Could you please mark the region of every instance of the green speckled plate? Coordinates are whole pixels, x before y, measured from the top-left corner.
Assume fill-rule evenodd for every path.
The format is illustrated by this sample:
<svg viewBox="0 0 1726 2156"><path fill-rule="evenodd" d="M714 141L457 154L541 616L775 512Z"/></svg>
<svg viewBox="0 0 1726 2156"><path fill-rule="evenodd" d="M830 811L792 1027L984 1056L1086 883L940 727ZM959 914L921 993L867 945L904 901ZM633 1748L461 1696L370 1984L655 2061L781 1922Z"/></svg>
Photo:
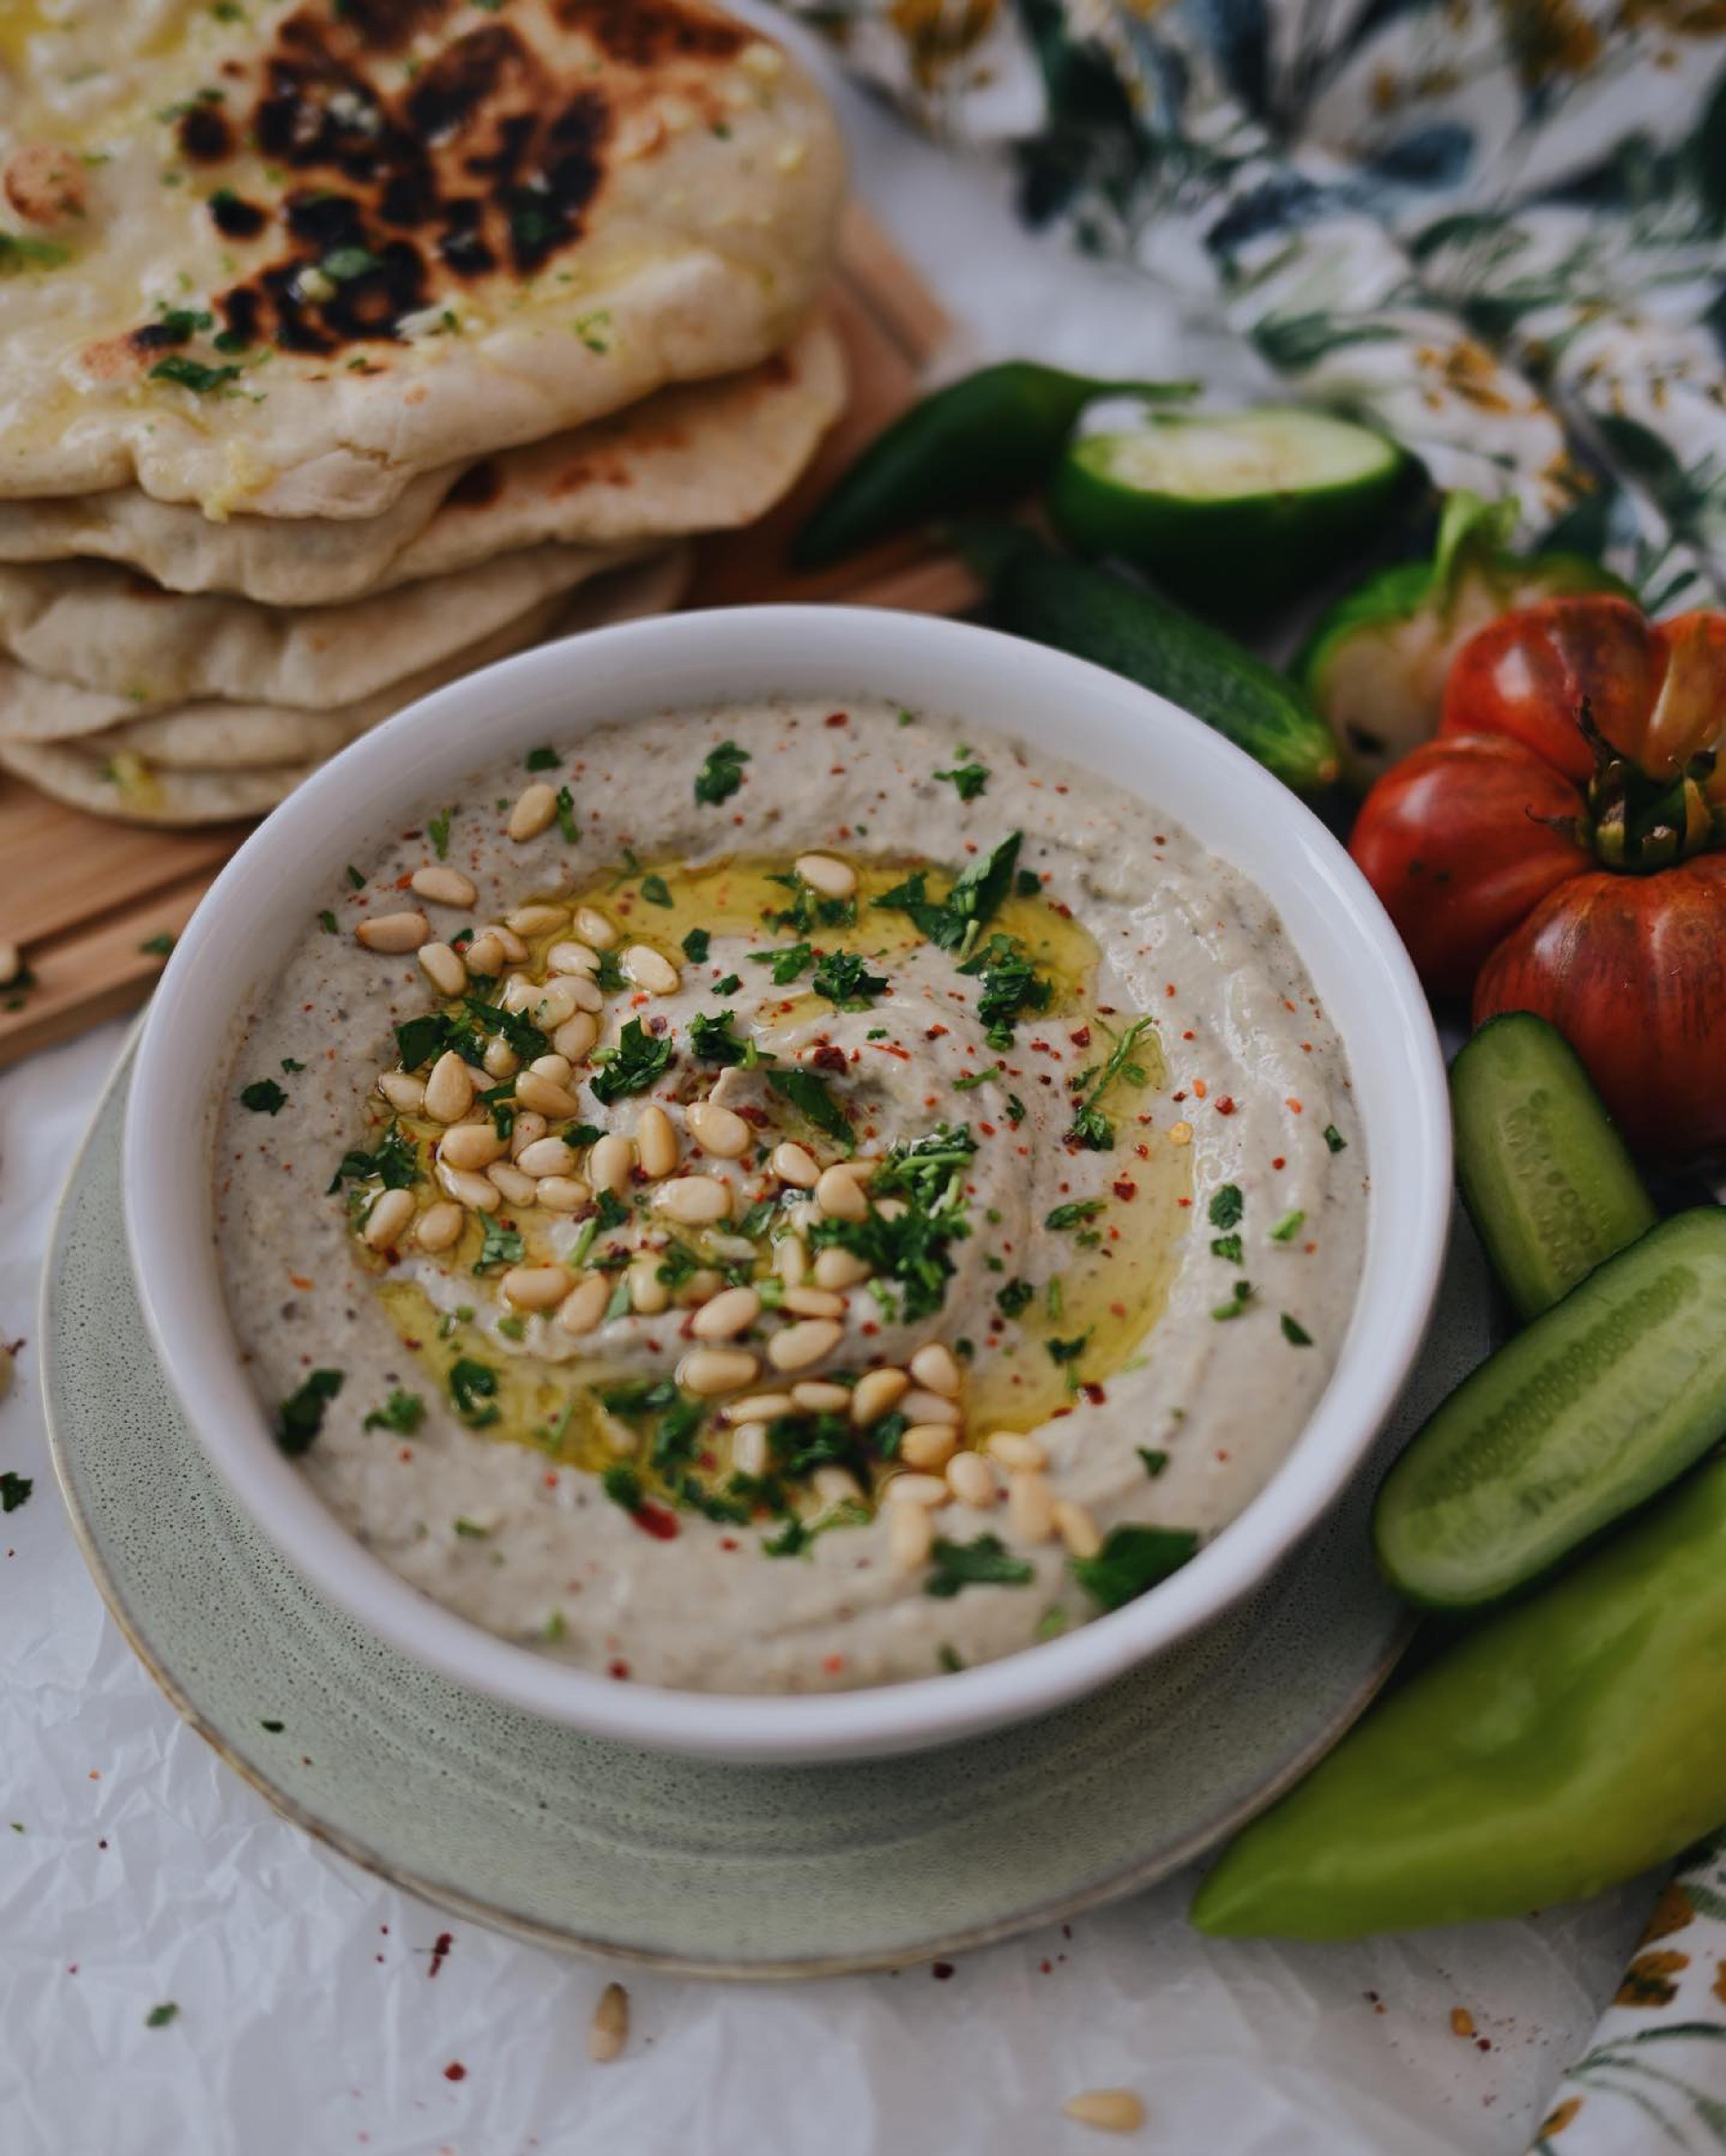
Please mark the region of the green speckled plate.
<svg viewBox="0 0 1726 2156"><path fill-rule="evenodd" d="M95 1578L139 1655L181 1713L278 1809L357 1861L456 1912L557 1947L588 1950L704 1974L761 1978L900 1965L1047 1922L1152 1882L1208 1849L1287 1786L1358 1715L1395 1663L1405 1626L1369 1565L1364 1517L1370 1473L1349 1502L1253 1599L1156 1664L1056 1717L932 1753L830 1768L752 1768L660 1756L585 1738L468 1692L372 1639L303 1584L236 1512L187 1432L155 1363L131 1285L121 1213L121 1110L129 1060L112 1083L68 1185L45 1276L42 1332L51 1443L61 1485ZM1454 1255L1432 1340L1387 1445L1485 1351L1487 1299L1472 1248Z"/></svg>

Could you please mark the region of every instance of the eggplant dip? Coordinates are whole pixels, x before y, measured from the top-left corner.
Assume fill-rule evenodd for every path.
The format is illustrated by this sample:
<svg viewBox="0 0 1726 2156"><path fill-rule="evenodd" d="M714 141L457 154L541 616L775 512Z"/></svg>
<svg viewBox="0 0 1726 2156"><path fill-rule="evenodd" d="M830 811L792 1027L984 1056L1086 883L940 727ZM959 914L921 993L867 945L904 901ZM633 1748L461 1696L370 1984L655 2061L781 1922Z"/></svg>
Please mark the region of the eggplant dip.
<svg viewBox="0 0 1726 2156"><path fill-rule="evenodd" d="M1268 901L1148 804L986 732L866 701L667 714L483 769L375 858L351 868L242 1027L217 1132L216 1237L234 1327L280 1442L350 1532L424 1593L492 1631L616 1678L727 1692L794 1691L891 1682L1003 1656L1120 1605L1178 1568L1261 1488L1302 1428L1333 1367L1364 1255L1366 1167L1343 1051Z"/></svg>

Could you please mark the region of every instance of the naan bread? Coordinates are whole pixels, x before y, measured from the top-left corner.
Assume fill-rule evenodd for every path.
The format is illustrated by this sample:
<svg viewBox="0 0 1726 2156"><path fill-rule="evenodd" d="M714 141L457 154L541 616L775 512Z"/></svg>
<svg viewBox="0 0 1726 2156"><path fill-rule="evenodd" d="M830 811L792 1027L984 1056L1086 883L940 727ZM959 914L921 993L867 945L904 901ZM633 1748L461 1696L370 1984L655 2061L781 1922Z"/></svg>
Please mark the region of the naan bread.
<svg viewBox="0 0 1726 2156"><path fill-rule="evenodd" d="M314 713L208 704L121 725L80 740L0 740L0 767L59 801L121 820L162 826L193 825L261 814L283 799L326 755L455 677L517 648L496 639L490 648L399 685L397 692L342 712ZM679 548L598 579L573 602L549 608L536 622L536 632L573 635L593 627L672 610L687 587L691 564L687 549ZM249 754L263 759L254 765L239 761Z"/></svg>
<svg viewBox="0 0 1726 2156"><path fill-rule="evenodd" d="M175 592L230 591L276 606L328 604L546 542L612 547L752 523L789 491L845 402L844 360L835 334L819 320L806 326L784 351L740 375L667 389L612 418L475 463L448 465L414 480L378 518L277 520L242 515L216 523L190 506L159 502L134 486L30 501L0 501L0 562L32 562L88 556L130 564Z"/></svg>
<svg viewBox="0 0 1726 2156"><path fill-rule="evenodd" d="M105 46L114 0L64 0L69 33L19 38L0 145L13 234L2 248L0 495L30 498L136 484L162 501L197 502L209 516L376 516L420 473L558 433L681 382L750 367L783 343L813 303L829 261L843 174L836 130L817 91L778 49L703 0L148 0L149 35L121 23Z"/></svg>
<svg viewBox="0 0 1726 2156"><path fill-rule="evenodd" d="M0 568L0 649L33 673L126 701L136 713L211 696L321 710L354 702L460 652L641 550L541 547L332 608L276 608L229 596L168 594L130 570L93 561ZM0 732L13 730L0 711Z"/></svg>

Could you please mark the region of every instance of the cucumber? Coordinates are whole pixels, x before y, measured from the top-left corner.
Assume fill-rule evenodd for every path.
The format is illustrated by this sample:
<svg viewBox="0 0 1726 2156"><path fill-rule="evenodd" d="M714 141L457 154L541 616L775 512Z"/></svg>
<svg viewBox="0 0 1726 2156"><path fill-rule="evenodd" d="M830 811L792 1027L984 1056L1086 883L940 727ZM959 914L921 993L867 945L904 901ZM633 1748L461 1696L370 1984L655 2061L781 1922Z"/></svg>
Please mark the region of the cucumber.
<svg viewBox="0 0 1726 2156"><path fill-rule="evenodd" d="M1691 1466L1726 1433L1726 1207L1707 1206L1669 1219L1604 1263L1464 1381L1416 1435L1386 1478L1375 1502L1374 1531L1379 1564L1392 1584L1412 1601L1434 1607L1467 1609L1522 1588Z"/></svg>
<svg viewBox="0 0 1726 2156"><path fill-rule="evenodd" d="M1458 1177L1463 1199L1492 1265L1524 1320L1539 1316L1602 1262L1653 1227L1657 1214L1629 1154L1579 1060L1554 1026L1530 1013L1510 1013L1491 1019L1466 1044L1451 1065L1451 1086Z"/></svg>
<svg viewBox="0 0 1726 2156"><path fill-rule="evenodd" d="M1159 693L1235 742L1298 793L1318 793L1334 781L1341 767L1338 748L1328 729L1297 688L1230 638L1122 577L1055 553L1025 532L973 532L964 540L968 559L989 585L988 619L997 627L1097 663Z"/></svg>
<svg viewBox="0 0 1726 2156"><path fill-rule="evenodd" d="M1382 522L1394 505L1405 459L1395 444L1364 428L1311 409L1268 408L1232 414L1158 415L1135 431L1086 435L1070 444L1051 483L1047 506L1058 531L1079 552L1130 562L1194 604L1228 613L1289 598L1326 576Z"/></svg>

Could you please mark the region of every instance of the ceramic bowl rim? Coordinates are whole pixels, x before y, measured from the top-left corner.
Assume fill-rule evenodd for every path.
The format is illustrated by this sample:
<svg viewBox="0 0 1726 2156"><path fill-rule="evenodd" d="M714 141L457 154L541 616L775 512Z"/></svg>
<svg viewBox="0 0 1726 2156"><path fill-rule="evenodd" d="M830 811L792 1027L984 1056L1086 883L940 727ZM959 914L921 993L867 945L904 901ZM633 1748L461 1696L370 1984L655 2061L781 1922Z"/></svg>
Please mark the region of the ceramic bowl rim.
<svg viewBox="0 0 1726 2156"><path fill-rule="evenodd" d="M143 1028L125 1132L125 1219L146 1322L191 1428L234 1495L283 1556L361 1623L460 1683L590 1734L663 1749L763 1762L870 1756L935 1745L1053 1710L1169 1645L1248 1592L1334 1500L1381 1427L1424 1337L1441 1268L1450 1209L1451 1129L1442 1054L1415 971L1379 903L1337 839L1277 779L1205 725L1134 684L1068 655L967 624L866 608L783 605L676 614L593 631L501 660L399 713L317 771L244 843L198 908L167 966ZM277 1447L235 1353L210 1246L208 1183L209 1073L229 1069L246 940L273 914L311 919L313 891L378 829L401 826L386 804L419 803L458 767L499 760L542 739L552 711L566 737L604 718L776 694L858 696L864 680L912 705L980 711L1017 704L1009 732L1076 761L1074 731L1154 767L1157 803L1184 823L1225 797L1252 839L1246 870L1282 913L1312 914L1315 932L1335 939L1326 1004L1342 993L1374 1014L1372 1027L1345 1033L1371 1171L1368 1254L1350 1325L1325 1394L1263 1490L1187 1567L1139 1600L1039 1646L958 1672L862 1690L792 1697L700 1693L611 1681L493 1635L426 1598L350 1536ZM1319 975L1309 937L1297 947Z"/></svg>

